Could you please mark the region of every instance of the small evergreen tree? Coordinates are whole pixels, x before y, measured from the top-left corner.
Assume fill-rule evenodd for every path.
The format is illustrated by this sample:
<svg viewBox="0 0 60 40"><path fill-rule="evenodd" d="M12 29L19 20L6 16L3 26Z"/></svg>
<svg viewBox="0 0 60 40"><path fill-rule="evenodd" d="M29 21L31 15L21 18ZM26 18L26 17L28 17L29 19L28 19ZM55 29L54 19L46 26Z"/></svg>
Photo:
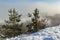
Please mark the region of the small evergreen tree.
<svg viewBox="0 0 60 40"><path fill-rule="evenodd" d="M5 34L6 37L10 37L20 35L21 33L21 26L23 25L18 23L22 20L20 20L21 15L18 14L15 9L11 9L7 12L11 13L9 15L9 20L7 21L5 20L6 23L5 28L6 29L4 34Z"/></svg>
<svg viewBox="0 0 60 40"><path fill-rule="evenodd" d="M34 14L34 18L32 18L33 25L34 27L34 31L37 31L39 27L38 23L39 15L39 10L36 8L34 11L33 16Z"/></svg>
<svg viewBox="0 0 60 40"><path fill-rule="evenodd" d="M39 29L44 29L46 25L46 23L45 20L42 20L43 21L39 20L40 16L39 16L39 10L37 8L34 11L33 15L34 17L32 18L32 23L31 24L33 26L33 32L36 32L37 30L39 30ZM32 27L30 28L30 26L28 26L29 33L32 30L31 28L32 28ZM31 14L28 14L29 17L31 17ZM30 29L29 29L30 28Z"/></svg>

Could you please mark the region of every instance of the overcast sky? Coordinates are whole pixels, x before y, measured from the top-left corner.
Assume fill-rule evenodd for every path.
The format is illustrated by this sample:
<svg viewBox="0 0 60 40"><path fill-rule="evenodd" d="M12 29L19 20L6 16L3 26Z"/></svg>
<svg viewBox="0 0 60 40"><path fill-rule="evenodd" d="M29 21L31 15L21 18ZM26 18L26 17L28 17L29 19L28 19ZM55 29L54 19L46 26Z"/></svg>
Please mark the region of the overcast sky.
<svg viewBox="0 0 60 40"><path fill-rule="evenodd" d="M25 15L25 14L29 13L33 13L34 9L37 8L39 9L40 13L45 14L47 14L52 15L58 13L56 14L60 13L60 0L0 0L0 22L1 22L6 19L8 18L8 10L12 8L16 8L18 12Z"/></svg>

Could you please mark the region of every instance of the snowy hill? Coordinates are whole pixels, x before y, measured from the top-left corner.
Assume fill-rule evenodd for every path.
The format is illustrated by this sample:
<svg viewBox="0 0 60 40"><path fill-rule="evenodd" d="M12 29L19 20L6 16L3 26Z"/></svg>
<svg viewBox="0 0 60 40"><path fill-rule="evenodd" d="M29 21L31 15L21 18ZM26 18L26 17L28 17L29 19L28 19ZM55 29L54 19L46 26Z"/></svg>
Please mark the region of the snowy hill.
<svg viewBox="0 0 60 40"><path fill-rule="evenodd" d="M44 29L38 31L38 32L30 34L24 34L20 36L13 38L6 38L6 40L60 40L60 24L59 26L51 27Z"/></svg>

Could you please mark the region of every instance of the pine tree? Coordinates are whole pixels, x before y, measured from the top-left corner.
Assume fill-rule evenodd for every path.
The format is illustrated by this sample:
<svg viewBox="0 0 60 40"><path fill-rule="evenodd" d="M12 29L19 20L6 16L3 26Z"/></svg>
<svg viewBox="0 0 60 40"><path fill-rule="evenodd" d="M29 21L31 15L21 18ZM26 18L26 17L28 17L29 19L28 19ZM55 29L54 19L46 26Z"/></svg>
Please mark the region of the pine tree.
<svg viewBox="0 0 60 40"><path fill-rule="evenodd" d="M33 26L33 32L35 32L41 29L44 29L46 25L45 20L42 20L43 21L39 20L40 16L39 16L39 10L37 8L34 10L33 16L35 16L32 18L32 23L31 23L31 26L28 26L28 30L31 31L31 29L32 27L31 26ZM29 17L32 17L30 16L31 14L28 15ZM29 29L29 27L31 27L31 28Z"/></svg>
<svg viewBox="0 0 60 40"><path fill-rule="evenodd" d="M10 13L9 16L9 21L6 21L6 23L10 24L8 23L12 23L14 25L15 24L21 21L20 20L21 15L18 15L18 14L15 9L14 7L13 11L11 8L8 12Z"/></svg>
<svg viewBox="0 0 60 40"><path fill-rule="evenodd" d="M5 29L6 28L5 32L5 36L8 37L16 36L21 34L21 29L22 23L20 24L18 23L22 20L20 20L21 15L20 15L16 12L15 8L13 9L11 9L7 12L11 13L9 15L9 20L7 22L5 19L6 25Z"/></svg>
<svg viewBox="0 0 60 40"><path fill-rule="evenodd" d="M35 32L41 29L44 29L46 25L46 21L45 20L47 19L39 20L40 16L39 15L39 10L36 8L34 11L33 16L34 14L34 18L32 18L33 25L34 29L34 33Z"/></svg>
<svg viewBox="0 0 60 40"><path fill-rule="evenodd" d="M34 27L34 31L37 31L39 27L38 24L39 14L39 10L36 8L34 11L33 16L34 14L34 18L32 18L33 25Z"/></svg>

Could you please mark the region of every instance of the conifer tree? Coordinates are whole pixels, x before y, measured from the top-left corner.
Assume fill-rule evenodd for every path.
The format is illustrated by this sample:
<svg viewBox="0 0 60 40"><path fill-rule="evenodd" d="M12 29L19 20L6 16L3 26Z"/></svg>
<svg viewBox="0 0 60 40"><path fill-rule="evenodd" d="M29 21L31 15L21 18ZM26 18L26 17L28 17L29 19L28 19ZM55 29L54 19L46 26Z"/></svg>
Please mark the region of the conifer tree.
<svg viewBox="0 0 60 40"><path fill-rule="evenodd" d="M34 27L34 31L37 31L39 27L38 24L39 14L39 10L36 8L34 11L33 16L34 14L34 18L32 18L33 25Z"/></svg>
<svg viewBox="0 0 60 40"><path fill-rule="evenodd" d="M7 22L5 19L6 25L5 29L6 28L5 32L5 36L8 37L16 36L21 34L21 29L22 23L20 24L18 23L22 20L20 20L21 15L20 15L16 12L15 8L13 9L11 9L7 12L11 13L9 15L9 20Z"/></svg>
<svg viewBox="0 0 60 40"><path fill-rule="evenodd" d="M36 8L34 11L33 15L34 17L33 16L32 20L33 32L35 32L41 29L44 29L46 25L45 20L41 20L43 21L39 20L40 16L39 15L39 10ZM31 28L29 29L30 26L27 28L31 31ZM29 14L29 17L32 17L30 15L32 14Z"/></svg>
<svg viewBox="0 0 60 40"><path fill-rule="evenodd" d="M34 23L32 23L34 28L34 32L35 32L41 29L44 29L46 25L45 19L41 20L39 20L40 16L39 15L39 10L36 8L34 11L33 16L34 14L34 18L32 18L32 22Z"/></svg>
<svg viewBox="0 0 60 40"><path fill-rule="evenodd" d="M10 13L9 16L9 21L6 21L6 23L10 24L8 23L12 23L14 25L15 24L21 21L20 20L21 15L18 15L18 14L15 9L14 7L13 11L11 8L8 12Z"/></svg>

